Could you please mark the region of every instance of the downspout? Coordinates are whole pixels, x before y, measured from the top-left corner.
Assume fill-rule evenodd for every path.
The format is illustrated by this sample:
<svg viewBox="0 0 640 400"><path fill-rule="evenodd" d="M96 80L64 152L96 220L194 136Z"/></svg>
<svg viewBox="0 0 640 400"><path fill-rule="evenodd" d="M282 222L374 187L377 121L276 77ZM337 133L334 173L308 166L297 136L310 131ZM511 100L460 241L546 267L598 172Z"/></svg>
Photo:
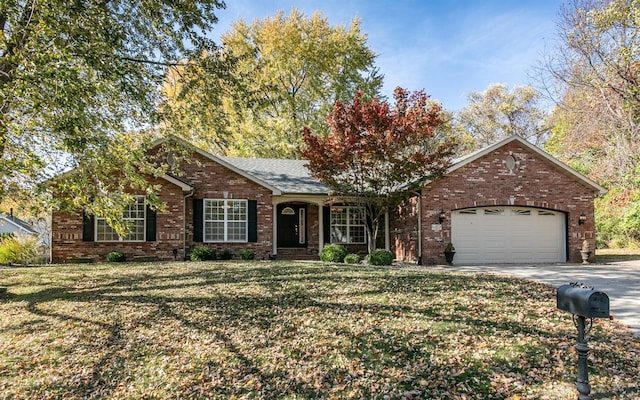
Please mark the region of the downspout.
<svg viewBox="0 0 640 400"><path fill-rule="evenodd" d="M183 197L183 226L184 224L183 231L183 260L185 261L187 260L186 249L187 233L187 229L186 210L187 206L186 202L188 198L194 195L196 189L192 189L190 192Z"/></svg>
<svg viewBox="0 0 640 400"><path fill-rule="evenodd" d="M421 218L422 210L421 193L419 192L413 192L417 195L418 201L418 206L417 204L418 209L417 214L418 236L418 254L417 263L418 265L422 265L422 229Z"/></svg>

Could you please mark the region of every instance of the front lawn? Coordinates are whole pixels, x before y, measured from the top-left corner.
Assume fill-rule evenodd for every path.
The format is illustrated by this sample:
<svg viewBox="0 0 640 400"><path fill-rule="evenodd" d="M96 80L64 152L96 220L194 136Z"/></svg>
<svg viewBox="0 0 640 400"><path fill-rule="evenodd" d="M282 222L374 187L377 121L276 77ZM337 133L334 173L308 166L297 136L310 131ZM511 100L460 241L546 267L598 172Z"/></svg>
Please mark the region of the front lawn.
<svg viewBox="0 0 640 400"><path fill-rule="evenodd" d="M569 315L555 310L555 289L541 284L486 275L458 274L425 270L283 262L180 263L75 265L0 270L0 284L9 286L9 293L0 299L0 398L83 398L135 399L200 398L277 398L300 399L329 398L518 399L575 399L576 353L574 349L576 331ZM638 384L640 341L617 322L597 321L590 336L590 377L597 398L628 399L640 397Z"/></svg>

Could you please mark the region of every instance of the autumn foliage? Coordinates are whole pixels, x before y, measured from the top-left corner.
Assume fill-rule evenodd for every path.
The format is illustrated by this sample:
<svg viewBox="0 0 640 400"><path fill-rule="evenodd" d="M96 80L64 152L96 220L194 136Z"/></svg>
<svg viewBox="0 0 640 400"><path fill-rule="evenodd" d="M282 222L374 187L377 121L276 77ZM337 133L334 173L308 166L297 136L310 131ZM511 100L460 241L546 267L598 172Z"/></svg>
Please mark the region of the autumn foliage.
<svg viewBox="0 0 640 400"><path fill-rule="evenodd" d="M361 92L356 94L351 104L337 102L327 118L330 133L324 137L313 134L307 127L302 131L306 147L301 155L310 161L309 168L313 175L332 189L338 195L364 207L367 214L369 237L375 238L377 234L377 222L384 213L426 182L443 174L448 167L456 147L453 141L438 134L438 127L443 124L441 107L438 103L431 101L424 91L410 92L399 87L394 91L395 107L377 98L369 102L363 101Z"/></svg>

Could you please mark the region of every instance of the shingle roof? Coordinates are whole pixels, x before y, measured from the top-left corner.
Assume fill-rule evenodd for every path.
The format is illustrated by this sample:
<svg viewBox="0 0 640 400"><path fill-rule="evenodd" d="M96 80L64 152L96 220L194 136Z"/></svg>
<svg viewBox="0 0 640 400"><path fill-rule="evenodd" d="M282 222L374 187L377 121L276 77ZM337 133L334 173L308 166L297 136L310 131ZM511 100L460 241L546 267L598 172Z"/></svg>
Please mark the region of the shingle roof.
<svg viewBox="0 0 640 400"><path fill-rule="evenodd" d="M254 177L278 189L284 194L308 194L327 195L330 189L313 177L307 167L309 161L303 160L289 160L279 159L249 158L218 157L228 163Z"/></svg>

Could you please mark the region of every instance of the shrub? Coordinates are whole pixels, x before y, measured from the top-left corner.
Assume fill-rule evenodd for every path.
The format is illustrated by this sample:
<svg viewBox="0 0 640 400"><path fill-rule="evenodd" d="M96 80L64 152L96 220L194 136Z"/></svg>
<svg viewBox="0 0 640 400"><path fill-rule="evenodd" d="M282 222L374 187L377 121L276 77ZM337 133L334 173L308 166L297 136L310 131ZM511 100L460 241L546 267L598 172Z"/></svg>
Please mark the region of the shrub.
<svg viewBox="0 0 640 400"><path fill-rule="evenodd" d="M207 261L216 259L216 254L214 249L208 246L201 245L194 248L191 253L190 259L193 261Z"/></svg>
<svg viewBox="0 0 640 400"><path fill-rule="evenodd" d="M391 252L387 250L378 249L369 254L367 258L368 263L372 265L391 265L393 261L393 256Z"/></svg>
<svg viewBox="0 0 640 400"><path fill-rule="evenodd" d="M340 263L344 261L345 256L347 256L348 252L344 246L336 244L329 244L324 246L320 254L320 259L325 262L333 262Z"/></svg>
<svg viewBox="0 0 640 400"><path fill-rule="evenodd" d="M228 250L224 250L219 256L219 259L222 260L231 260L233 257L233 253Z"/></svg>
<svg viewBox="0 0 640 400"><path fill-rule="evenodd" d="M106 258L108 262L124 262L126 258L125 254L121 252L115 251L111 251L113 252L108 253Z"/></svg>
<svg viewBox="0 0 640 400"><path fill-rule="evenodd" d="M255 254L253 251L249 250L241 250L239 254L242 260L254 260L255 258Z"/></svg>
<svg viewBox="0 0 640 400"><path fill-rule="evenodd" d="M344 257L344 262L350 264L358 264L361 262L361 258L359 255L355 254L351 253L353 254L349 254Z"/></svg>
<svg viewBox="0 0 640 400"><path fill-rule="evenodd" d="M12 239L15 237L14 233L10 232L2 232L4 233L0 233L0 242L1 242L8 239Z"/></svg>
<svg viewBox="0 0 640 400"><path fill-rule="evenodd" d="M29 236L15 237L11 235L8 235L3 237L0 243L0 264L28 264L34 261L39 255L37 239Z"/></svg>

